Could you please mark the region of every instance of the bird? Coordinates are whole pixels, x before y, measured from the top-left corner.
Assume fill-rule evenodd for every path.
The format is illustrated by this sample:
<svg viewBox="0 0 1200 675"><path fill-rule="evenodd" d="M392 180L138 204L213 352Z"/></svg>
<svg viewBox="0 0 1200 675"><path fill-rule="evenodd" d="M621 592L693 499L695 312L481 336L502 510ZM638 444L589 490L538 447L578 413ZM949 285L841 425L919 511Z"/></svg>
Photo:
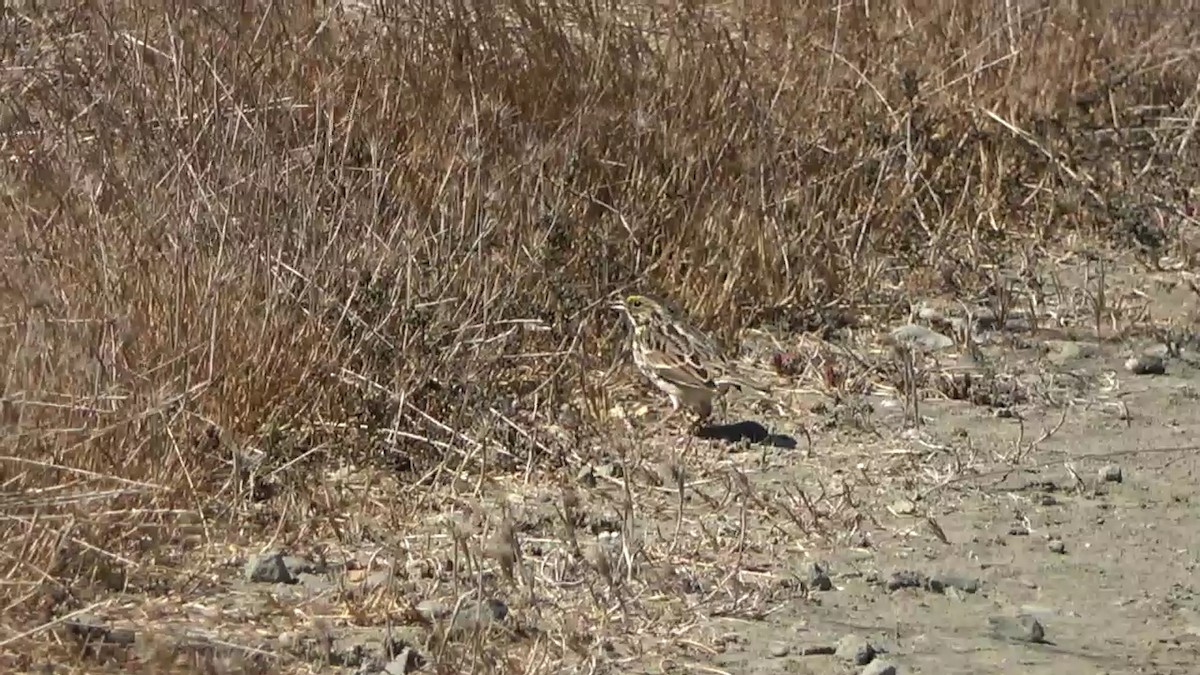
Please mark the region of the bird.
<svg viewBox="0 0 1200 675"><path fill-rule="evenodd" d="M714 402L732 387L742 391L750 390L764 396L770 393L769 387L747 376L725 357L715 340L698 329L665 302L649 295L631 294L610 304L611 308L622 313L632 331L631 348L633 364L648 380L669 397L674 415L684 406L696 413L695 426L699 426L712 416Z"/></svg>

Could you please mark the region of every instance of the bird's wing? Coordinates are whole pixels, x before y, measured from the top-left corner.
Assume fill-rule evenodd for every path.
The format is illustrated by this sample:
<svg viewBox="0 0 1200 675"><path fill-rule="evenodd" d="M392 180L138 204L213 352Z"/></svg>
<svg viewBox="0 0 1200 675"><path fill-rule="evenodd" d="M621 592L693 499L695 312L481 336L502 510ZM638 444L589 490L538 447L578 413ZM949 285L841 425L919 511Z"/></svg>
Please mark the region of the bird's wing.
<svg viewBox="0 0 1200 675"><path fill-rule="evenodd" d="M734 386L739 389L748 388L766 393L770 391L768 387L741 372L735 364L725 359L722 355L724 347L713 338L689 325L677 321L673 326L672 338L679 341L688 355L687 359L689 367L698 369L708 381L707 386Z"/></svg>
<svg viewBox="0 0 1200 675"><path fill-rule="evenodd" d="M695 388L716 388L713 378L714 373L690 350L686 348L686 344L670 344L660 338L652 347L643 353L645 365L655 371L657 375L679 386Z"/></svg>
<svg viewBox="0 0 1200 675"><path fill-rule="evenodd" d="M714 378L717 385L732 385L738 387L739 390L746 388L752 389L764 394L770 393L770 386L762 383L744 374L737 370L729 369Z"/></svg>

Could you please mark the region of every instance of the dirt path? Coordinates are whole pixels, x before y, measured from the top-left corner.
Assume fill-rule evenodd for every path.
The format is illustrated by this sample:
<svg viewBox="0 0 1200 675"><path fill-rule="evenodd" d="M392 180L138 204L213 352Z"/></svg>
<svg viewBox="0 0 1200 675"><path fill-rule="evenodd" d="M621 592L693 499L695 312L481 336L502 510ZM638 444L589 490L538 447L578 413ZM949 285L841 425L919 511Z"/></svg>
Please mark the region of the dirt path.
<svg viewBox="0 0 1200 675"><path fill-rule="evenodd" d="M862 534L871 547L809 551L826 562L835 588L789 604L762 623L715 622L711 629L739 634L739 641L711 660L712 665L733 673L807 673L858 672L843 659L830 655L801 655L806 647L835 644L846 635L865 639L884 653L880 657L906 673L1190 673L1200 661L1200 602L1193 582L1198 553L1193 501L1197 483L1195 447L1164 453L1157 449L1188 446L1200 433L1194 400L1180 394L1191 374L1137 380L1125 400L1132 415L1127 424L1106 411L1072 411L1059 431L1040 446L1036 456L1045 466L970 481L971 486L954 485L931 499L930 508L950 544L943 544L912 520L883 513L879 527L867 527ZM1015 424L944 409L928 411L934 421L922 435L950 437L953 429L965 429L978 448L1012 449ZM906 588L889 591L879 583L905 571L934 578L978 581L976 592ZM1014 639L994 624L1023 615L1034 617L1045 630L1043 644ZM790 563L802 569L810 557L798 553ZM902 494L884 488L880 498L904 499ZM1065 465L1070 463L1082 481L1080 485ZM1120 468L1121 482L1107 480ZM884 453L890 444L878 443L877 450Z"/></svg>

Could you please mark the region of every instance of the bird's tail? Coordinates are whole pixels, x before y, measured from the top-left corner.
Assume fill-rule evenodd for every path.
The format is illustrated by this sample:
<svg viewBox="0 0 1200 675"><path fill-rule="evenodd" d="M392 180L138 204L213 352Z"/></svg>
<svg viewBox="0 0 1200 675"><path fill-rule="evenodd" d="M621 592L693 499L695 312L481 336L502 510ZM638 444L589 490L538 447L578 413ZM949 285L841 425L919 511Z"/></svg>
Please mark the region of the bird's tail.
<svg viewBox="0 0 1200 675"><path fill-rule="evenodd" d="M769 395L772 389L767 385L744 374L735 372L730 372L724 374L715 380L716 384L723 388L734 387L744 393L748 390L761 395Z"/></svg>

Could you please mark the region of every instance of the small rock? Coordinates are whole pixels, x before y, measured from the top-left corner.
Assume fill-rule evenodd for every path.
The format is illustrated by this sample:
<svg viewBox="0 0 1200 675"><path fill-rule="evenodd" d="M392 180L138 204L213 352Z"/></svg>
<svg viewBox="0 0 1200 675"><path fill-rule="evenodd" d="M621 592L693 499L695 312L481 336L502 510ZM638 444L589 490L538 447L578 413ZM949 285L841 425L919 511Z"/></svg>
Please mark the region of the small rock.
<svg viewBox="0 0 1200 675"><path fill-rule="evenodd" d="M1136 375L1160 375L1165 373L1165 361L1161 356L1153 354L1142 354L1131 357L1126 360L1124 365L1127 370Z"/></svg>
<svg viewBox="0 0 1200 675"><path fill-rule="evenodd" d="M416 611L424 618L429 621L436 621L447 617L453 609L440 601L432 600L424 600L417 604Z"/></svg>
<svg viewBox="0 0 1200 675"><path fill-rule="evenodd" d="M1056 616L1060 613L1053 606L1030 604L1025 604L1020 606L1017 613L1022 616L1030 616L1040 621L1044 621Z"/></svg>
<svg viewBox="0 0 1200 675"><path fill-rule="evenodd" d="M1044 626L1035 618L1025 614L1014 617L995 616L987 618L993 634L998 637L1021 642L1038 643L1044 642Z"/></svg>
<svg viewBox="0 0 1200 675"><path fill-rule="evenodd" d="M1119 483L1123 482L1123 475L1121 467L1115 464L1103 466L1099 471L1099 477L1102 482L1112 482Z"/></svg>
<svg viewBox="0 0 1200 675"><path fill-rule="evenodd" d="M1061 539L1053 539L1048 542L1048 550L1054 553L1061 554L1065 554L1066 551L1065 544Z"/></svg>
<svg viewBox="0 0 1200 675"><path fill-rule="evenodd" d="M945 319L943 310L939 307L922 302L918 308L916 315L919 318L926 321L944 321Z"/></svg>
<svg viewBox="0 0 1200 675"><path fill-rule="evenodd" d="M298 581L290 572L285 562L285 557L278 550L253 556L247 561L244 571L244 575L247 581L255 583L285 583L292 584Z"/></svg>
<svg viewBox="0 0 1200 675"><path fill-rule="evenodd" d="M916 513L917 507L913 501L906 499L900 499L895 501L890 505L889 510L896 515L912 515Z"/></svg>
<svg viewBox="0 0 1200 675"><path fill-rule="evenodd" d="M1009 527L1008 534L1011 536L1028 536L1030 533L1029 528L1022 524L1015 524Z"/></svg>
<svg viewBox="0 0 1200 675"><path fill-rule="evenodd" d="M323 646L328 645L327 656L331 665L356 668L358 672L378 672L382 667L385 656L383 652L384 647L375 637L359 632L355 632L334 637L331 641L327 638L322 637Z"/></svg>
<svg viewBox="0 0 1200 675"><path fill-rule="evenodd" d="M839 641L836 650L836 656L857 665L865 665L871 662L876 653L875 649L865 638L852 634L844 635Z"/></svg>
<svg viewBox="0 0 1200 675"><path fill-rule="evenodd" d="M76 615L63 623L67 633L81 642L95 646L117 647L125 647L135 644L136 636L132 629L115 629L102 619L94 615L85 613Z"/></svg>
<svg viewBox="0 0 1200 675"><path fill-rule="evenodd" d="M948 588L952 588L965 593L972 594L976 593L979 589L981 584L979 580L975 578L955 575L941 575L937 580L941 586Z"/></svg>
<svg viewBox="0 0 1200 675"><path fill-rule="evenodd" d="M326 571L325 566L314 562L304 557L287 555L289 556L283 556L283 563L294 577L302 574L322 574Z"/></svg>
<svg viewBox="0 0 1200 675"><path fill-rule="evenodd" d="M306 573L300 573L294 576L295 582L315 592L321 592L331 590L335 585L333 581L328 576Z"/></svg>
<svg viewBox="0 0 1200 675"><path fill-rule="evenodd" d="M405 571L408 578L413 579L428 579L434 577L434 567L427 559L410 559L405 564Z"/></svg>
<svg viewBox="0 0 1200 675"><path fill-rule="evenodd" d="M780 658L788 656L790 652L790 648L787 644L781 643L772 643L769 648L769 652L772 657Z"/></svg>
<svg viewBox="0 0 1200 675"><path fill-rule="evenodd" d="M1059 365L1063 365L1069 362L1093 357L1099 353L1099 345L1095 343L1070 341L1066 340L1048 340L1041 345L1041 350L1048 360Z"/></svg>
<svg viewBox="0 0 1200 675"><path fill-rule="evenodd" d="M405 648L394 658L384 666L383 671L386 675L404 675L419 669L422 664L422 660L418 653L410 648Z"/></svg>
<svg viewBox="0 0 1200 675"><path fill-rule="evenodd" d="M472 633L477 631L484 630L494 622L499 622L505 619L508 613L508 608L505 603L497 599L492 598L480 603L470 602L463 603L458 612L454 615L450 631L456 633Z"/></svg>
<svg viewBox="0 0 1200 675"><path fill-rule="evenodd" d="M621 478L623 475L623 470L620 464L612 462L605 462L595 467L594 471L597 476L612 478Z"/></svg>
<svg viewBox="0 0 1200 675"><path fill-rule="evenodd" d="M392 579L392 575L390 571L385 569L373 572L361 578L357 585L359 589L365 592L369 592L387 586Z"/></svg>
<svg viewBox="0 0 1200 675"><path fill-rule="evenodd" d="M930 351L936 351L949 348L954 345L953 339L930 329L916 324L907 324L894 329L891 333L892 339L898 343L912 347L918 347Z"/></svg>
<svg viewBox="0 0 1200 675"><path fill-rule="evenodd" d="M835 646L826 644L814 644L799 647L794 653L800 656L825 655L834 655L837 651Z"/></svg>
<svg viewBox="0 0 1200 675"><path fill-rule="evenodd" d="M299 647L302 641L301 636L297 631L282 631L277 638L277 644L280 649L287 651L293 650Z"/></svg>
<svg viewBox="0 0 1200 675"><path fill-rule="evenodd" d="M817 591L829 591L834 587L828 574L822 565L818 563L813 563L810 570L809 577L810 586Z"/></svg>
<svg viewBox="0 0 1200 675"><path fill-rule="evenodd" d="M983 330L989 330L996 326L998 318L996 314L991 308L983 306L977 306L972 312L972 320L976 327Z"/></svg>
<svg viewBox="0 0 1200 675"><path fill-rule="evenodd" d="M883 660L875 660L870 663L861 671L861 675L896 675L897 671L895 666Z"/></svg>
<svg viewBox="0 0 1200 675"><path fill-rule="evenodd" d="M575 478L577 483L587 488L594 488L597 484L595 473L591 465L584 465L578 472Z"/></svg>
<svg viewBox="0 0 1200 675"><path fill-rule="evenodd" d="M894 591L903 588L918 588L926 586L929 581L927 576L918 572L910 570L902 570L893 573L886 583L885 586L888 591Z"/></svg>

